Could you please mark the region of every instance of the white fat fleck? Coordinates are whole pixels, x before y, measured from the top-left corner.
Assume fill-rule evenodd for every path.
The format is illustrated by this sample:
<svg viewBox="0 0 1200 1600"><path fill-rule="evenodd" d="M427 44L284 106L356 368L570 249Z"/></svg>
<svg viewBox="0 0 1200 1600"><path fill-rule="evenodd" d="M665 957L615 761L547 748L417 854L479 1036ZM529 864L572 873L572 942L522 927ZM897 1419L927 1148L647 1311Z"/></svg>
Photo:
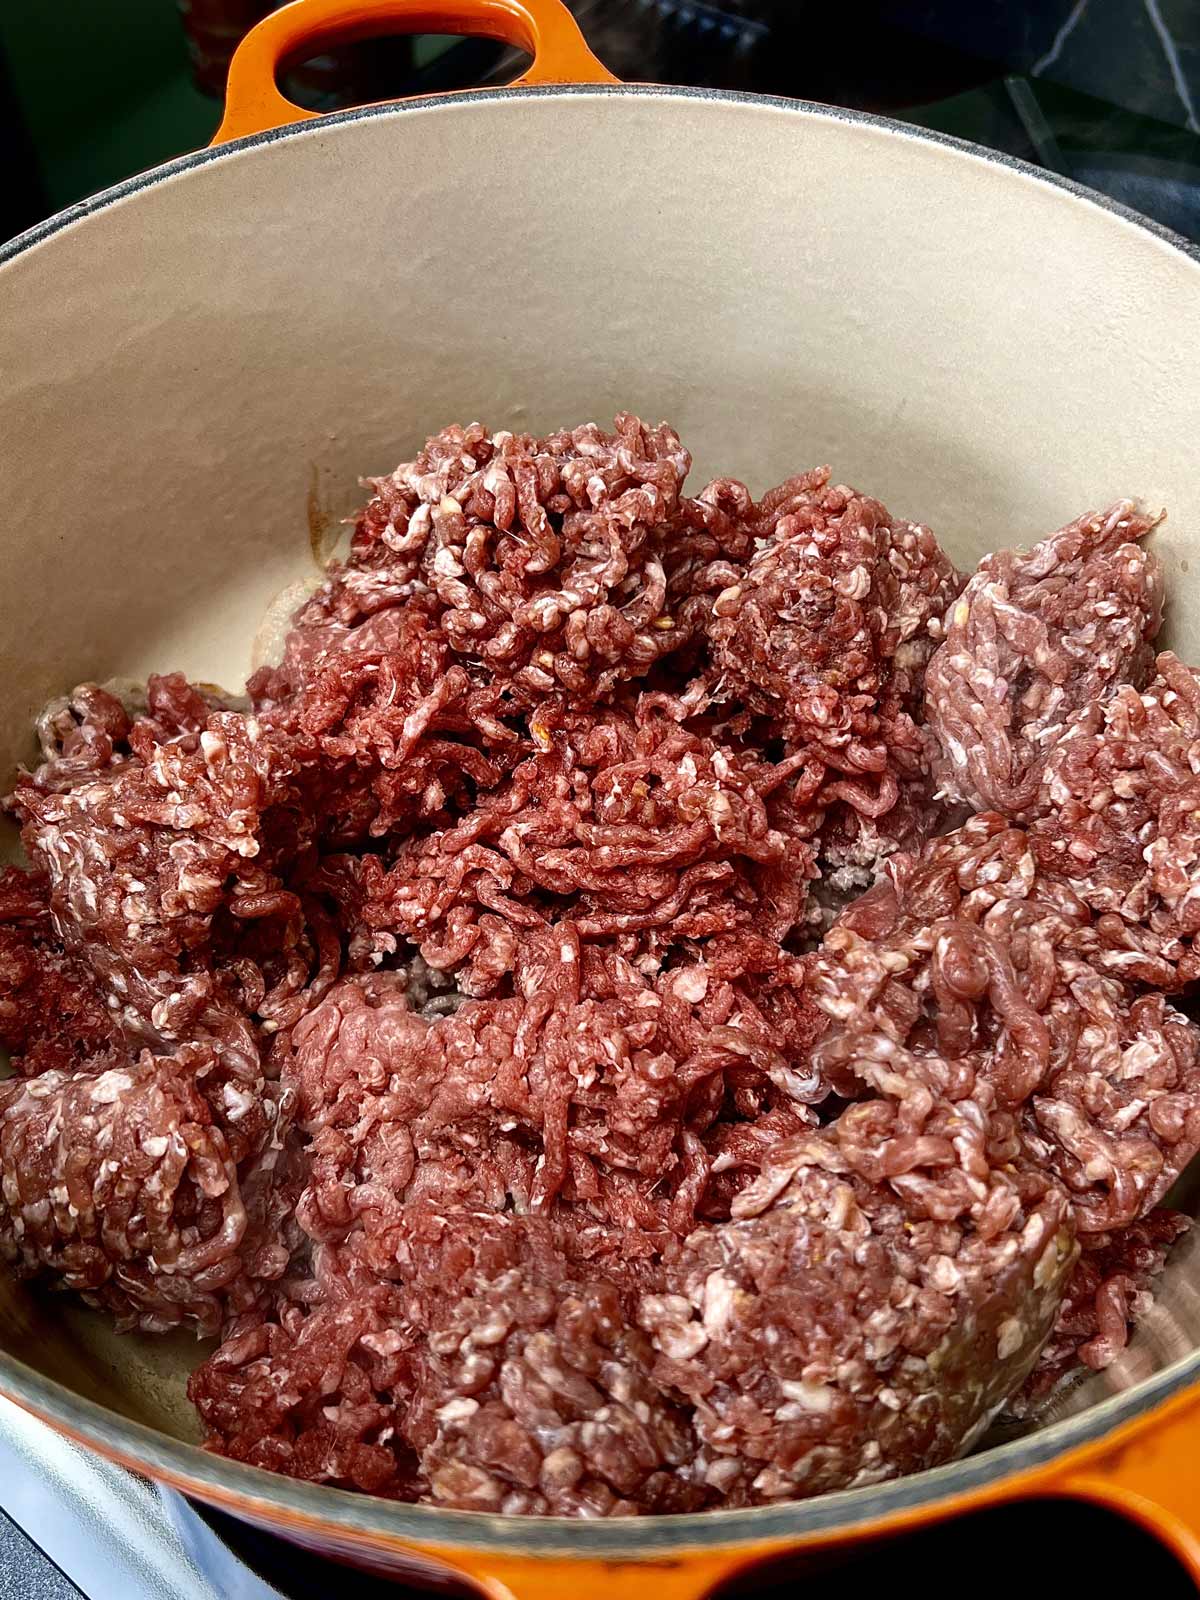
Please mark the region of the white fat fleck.
<svg viewBox="0 0 1200 1600"><path fill-rule="evenodd" d="M954 1293L961 1285L964 1279L961 1270L948 1255L943 1254L933 1257L929 1264L929 1279L934 1288L943 1293Z"/></svg>
<svg viewBox="0 0 1200 1600"><path fill-rule="evenodd" d="M709 1464L704 1473L704 1481L721 1492L727 1491L737 1480L744 1469L738 1460L729 1457L721 1457Z"/></svg>
<svg viewBox="0 0 1200 1600"><path fill-rule="evenodd" d="M866 596L871 586L870 574L866 566L860 565L847 574L835 580L834 587L837 592L853 600L860 600Z"/></svg>
<svg viewBox="0 0 1200 1600"><path fill-rule="evenodd" d="M834 1404L834 1391L825 1384L808 1381L780 1380L780 1389L784 1396L807 1412L818 1413L828 1412Z"/></svg>
<svg viewBox="0 0 1200 1600"><path fill-rule="evenodd" d="M702 967L697 967L681 969L672 975L671 985L676 995L690 1004L696 1004L703 1000L707 992L709 979Z"/></svg>
<svg viewBox="0 0 1200 1600"><path fill-rule="evenodd" d="M1017 1318L1009 1317L999 1325L997 1343L997 1357L1002 1361L1006 1360L1021 1348L1024 1338L1024 1326Z"/></svg>
<svg viewBox="0 0 1200 1600"><path fill-rule="evenodd" d="M368 1333L363 1335L359 1341L364 1347L381 1356L388 1356L396 1353L401 1347L403 1342L399 1333L394 1330L387 1330L376 1333Z"/></svg>
<svg viewBox="0 0 1200 1600"><path fill-rule="evenodd" d="M90 1098L94 1104L112 1104L119 1100L124 1093L133 1087L133 1081L128 1073L117 1069L111 1069L96 1077L90 1089Z"/></svg>
<svg viewBox="0 0 1200 1600"><path fill-rule="evenodd" d="M433 563L433 569L440 576L455 578L461 576L464 569L450 546L442 546L436 553Z"/></svg>
<svg viewBox="0 0 1200 1600"><path fill-rule="evenodd" d="M470 1397L456 1397L445 1403L436 1412L437 1419L444 1424L464 1422L478 1411L479 1403Z"/></svg>
<svg viewBox="0 0 1200 1600"><path fill-rule="evenodd" d="M709 1336L716 1337L728 1326L733 1314L736 1298L736 1285L718 1268L709 1273L705 1281L703 1291L703 1324Z"/></svg>
<svg viewBox="0 0 1200 1600"><path fill-rule="evenodd" d="M231 1083L226 1083L223 1087L222 1098L231 1121L238 1121L252 1109L255 1103L253 1095Z"/></svg>

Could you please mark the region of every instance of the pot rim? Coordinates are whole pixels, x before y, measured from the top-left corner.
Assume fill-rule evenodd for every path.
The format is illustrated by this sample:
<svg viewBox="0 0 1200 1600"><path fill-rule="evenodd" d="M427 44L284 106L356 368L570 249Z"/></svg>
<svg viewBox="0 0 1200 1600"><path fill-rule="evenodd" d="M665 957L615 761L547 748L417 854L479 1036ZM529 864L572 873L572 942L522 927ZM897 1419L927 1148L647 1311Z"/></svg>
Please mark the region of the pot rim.
<svg viewBox="0 0 1200 1600"><path fill-rule="evenodd" d="M888 116L800 99L749 92L654 84L549 84L462 90L345 109L188 152L117 183L66 208L0 244L0 267L70 226L118 202L187 171L283 140L309 137L328 128L355 121L499 101L585 97L615 99L694 100L752 106L822 120L862 125L917 142L932 144L1015 173L1107 211L1200 264L1200 245L1099 191L1019 158L940 131L927 129Z"/></svg>
<svg viewBox="0 0 1200 1600"><path fill-rule="evenodd" d="M0 1351L0 1393L75 1439L211 1503L263 1519L342 1533L355 1542L395 1541L403 1545L578 1558L651 1559L685 1550L791 1544L804 1539L833 1538L928 1511L1036 1471L1068 1453L1099 1443L1124 1424L1132 1423L1200 1379L1200 1350L1195 1350L1137 1385L1058 1422L983 1452L886 1482L768 1506L586 1521L560 1517L506 1516L409 1504L292 1478L219 1456L99 1405Z"/></svg>
<svg viewBox="0 0 1200 1600"><path fill-rule="evenodd" d="M270 1520L278 1515L370 1542L382 1538L415 1545L576 1557L651 1558L686 1549L754 1545L841 1534L924 1510L1043 1467L1066 1453L1095 1443L1200 1380L1199 1348L1138 1384L1060 1422L970 1457L888 1482L771 1506L605 1521L503 1516L410 1505L290 1478L218 1456L92 1402L0 1350L0 1393L105 1454L133 1462L208 1501L234 1501L247 1512ZM531 86L462 91L348 109L185 154L88 197L0 245L0 268L66 229L158 183L277 141L306 138L342 123L467 106L477 102L573 96L726 102L811 118L866 126L997 166L1109 212L1200 266L1200 247L1106 195L1002 152L872 113L761 94L649 84Z"/></svg>

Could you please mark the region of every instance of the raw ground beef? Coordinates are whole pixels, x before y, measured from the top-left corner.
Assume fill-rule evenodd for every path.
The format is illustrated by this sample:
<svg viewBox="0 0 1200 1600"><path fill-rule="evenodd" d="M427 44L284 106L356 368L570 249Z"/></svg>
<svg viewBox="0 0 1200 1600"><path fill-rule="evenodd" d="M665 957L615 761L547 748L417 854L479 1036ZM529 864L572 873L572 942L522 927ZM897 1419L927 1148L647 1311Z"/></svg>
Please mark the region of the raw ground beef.
<svg viewBox="0 0 1200 1600"><path fill-rule="evenodd" d="M1137 543L1153 524L1125 502L961 579L930 533L817 470L790 478L759 500L730 477L685 494L689 457L674 431L625 416L540 438L451 427L372 489L351 544L240 703L171 674L136 692L83 684L39 719L42 761L12 793L30 867L0 873L0 1036L15 1070L0 1086L0 1254L17 1270L79 1293L127 1326L222 1335L189 1386L213 1449L300 1478L464 1509L588 1517L766 1503L884 1479L945 1460L974 1441L1003 1403L1031 1410L1070 1372L1114 1359L1182 1222L1158 1205L1200 1144L1200 1038L1176 998L1197 974L1200 685L1172 656L1151 661L1162 601L1158 562Z"/></svg>
<svg viewBox="0 0 1200 1600"><path fill-rule="evenodd" d="M1031 837L1037 859L1081 896L1096 917L1095 962L1104 969L1166 991L1183 990L1200 976L1200 955L1193 946L1200 924L1200 679L1173 655L1165 652L1156 661L1158 676L1139 694L1133 685L1123 685L1107 698L1082 706L1047 761Z"/></svg>
<svg viewBox="0 0 1200 1600"><path fill-rule="evenodd" d="M25 1271L46 1271L113 1316L118 1327L156 1332L189 1322L201 1333L218 1333L226 1315L253 1302L262 1284L281 1275L288 1262L275 1170L283 1157L278 1103L262 1095L254 1119L268 1124L248 1147L245 1138L227 1138L216 1122L204 1091L212 1054L202 1046L183 1046L176 1055L152 1057L148 1050L118 1066L68 1073L51 1068L30 1079L14 1077L0 1083L0 1192L4 1213L0 1254Z"/></svg>
<svg viewBox="0 0 1200 1600"><path fill-rule="evenodd" d="M1162 621L1163 589L1161 566L1140 544L1161 519L1140 513L1131 501L1119 501L1104 512L1080 517L1027 552L1012 550L986 556L946 617L945 641L929 665L925 709L941 750L934 771L944 794L977 810L994 809L1015 818L1035 801L1045 761L1074 713L1124 682L1140 688L1152 673L1152 644Z"/></svg>
<svg viewBox="0 0 1200 1600"><path fill-rule="evenodd" d="M1162 1271L1171 1245L1188 1229L1189 1222L1176 1212L1158 1208L1125 1229L1087 1238L1062 1300L1051 1335L1026 1386L1009 1407L1016 1415L1033 1416L1065 1377L1107 1367L1126 1346L1130 1325L1137 1322L1152 1305L1154 1281Z"/></svg>
<svg viewBox="0 0 1200 1600"><path fill-rule="evenodd" d="M756 546L747 563L715 597L706 624L717 696L764 720L771 735L782 739L785 751L805 756L803 805L821 836L821 856L829 874L843 890L868 885L878 860L900 844L919 839L937 821L930 779L932 740L920 726L925 668L942 634L942 620L962 581L927 528L892 518L880 503L843 486L832 486L825 468L789 479L746 515Z"/></svg>

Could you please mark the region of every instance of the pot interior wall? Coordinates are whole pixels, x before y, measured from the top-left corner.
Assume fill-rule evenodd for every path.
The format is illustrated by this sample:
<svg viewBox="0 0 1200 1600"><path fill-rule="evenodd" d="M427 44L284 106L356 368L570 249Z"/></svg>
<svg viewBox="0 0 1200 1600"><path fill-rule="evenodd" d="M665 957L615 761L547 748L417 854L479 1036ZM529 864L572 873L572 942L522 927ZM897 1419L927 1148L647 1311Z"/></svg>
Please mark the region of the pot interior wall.
<svg viewBox="0 0 1200 1600"><path fill-rule="evenodd" d="M35 710L75 682L179 668L196 678L240 688L264 613L285 586L314 582L330 536L362 497L358 475L385 471L452 419L534 430L629 409L674 422L696 454L695 482L722 470L763 489L791 471L823 461L903 514L929 522L962 565L1000 545L1029 540L1123 493L1170 510L1156 538L1172 594L1168 642L1200 662L1200 264L1128 221L1026 175L913 136L793 108L677 94L496 95L327 123L154 180L16 255L0 268L0 767L28 758ZM198 1357L194 1341L117 1338L87 1313L0 1279L0 1348L123 1414L193 1438L181 1382ZM1182 1264L1163 1313L1113 1382L1133 1381L1191 1348L1200 1332L1191 1271Z"/></svg>

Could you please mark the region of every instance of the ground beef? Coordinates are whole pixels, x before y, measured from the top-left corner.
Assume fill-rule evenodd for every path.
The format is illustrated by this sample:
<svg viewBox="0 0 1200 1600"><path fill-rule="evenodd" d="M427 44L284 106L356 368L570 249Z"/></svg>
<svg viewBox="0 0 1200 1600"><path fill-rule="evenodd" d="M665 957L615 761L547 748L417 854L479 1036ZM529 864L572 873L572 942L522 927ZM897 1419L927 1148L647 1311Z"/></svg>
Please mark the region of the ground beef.
<svg viewBox="0 0 1200 1600"><path fill-rule="evenodd" d="M1190 1227L1190 1220L1175 1212L1159 1208L1125 1229L1088 1237L1067 1286L1052 1332L1026 1385L1006 1408L1012 1415L1026 1418L1037 1415L1065 1378L1108 1367L1127 1345L1130 1327L1151 1307L1155 1279L1162 1273L1170 1246Z"/></svg>
<svg viewBox="0 0 1200 1600"><path fill-rule="evenodd" d="M666 553L675 538L680 489L691 459L671 428L649 428L624 414L609 435L590 424L543 439L455 426L430 439L416 459L370 484L375 494L356 524L352 558L301 611L284 655L284 681L306 681L355 632L400 604L436 620L441 635L465 666L480 669L473 715L498 720L564 690L575 702L595 700L621 679L640 676L684 640L667 607Z"/></svg>
<svg viewBox="0 0 1200 1600"><path fill-rule="evenodd" d="M1126 505L1068 528L1028 556L990 556L965 589L931 534L816 470L790 479L759 501L731 477L685 495L688 454L673 431L623 416L543 438L449 427L373 489L350 546L239 702L170 674L139 690L83 684L39 719L42 761L11 798L31 866L0 874L0 1036L17 1070L0 1084L0 1252L20 1272L80 1293L130 1328L190 1326L222 1337L189 1386L213 1450L313 1481L463 1509L586 1517L768 1503L932 1466L969 1446L1002 1403L1030 1405L1065 1373L1113 1359L1178 1226L1155 1207L1200 1144L1200 1048L1193 1023L1165 997L1190 982L1198 686L1171 657L1143 694L1160 604L1158 568L1134 543L1151 525Z"/></svg>
<svg viewBox="0 0 1200 1600"><path fill-rule="evenodd" d="M984 1241L945 1223L913 1224L892 1197L824 1169L830 1153L783 1148L784 1197L760 1216L750 1195L738 1221L700 1230L668 1249L665 1267L616 1255L612 1235L582 1219L558 1226L510 1215L408 1208L389 1282L361 1272L361 1263L322 1246L315 1279L291 1285L274 1318L253 1312L236 1320L221 1351L195 1375L191 1392L206 1422L233 1457L295 1475L458 1508L517 1514L610 1515L768 1502L845 1484L873 1482L941 1460L972 1438L1028 1370L1049 1327L1074 1255L1061 1197L1049 1190L1018 1216L1020 1227Z"/></svg>
<svg viewBox="0 0 1200 1600"><path fill-rule="evenodd" d="M186 1045L175 1055L154 1057L147 1051L123 1065L69 1074L51 1068L32 1079L11 1078L0 1085L0 1257L27 1271L44 1271L114 1317L118 1327L158 1332L187 1322L206 1335L218 1332L227 1313L252 1304L264 1281L281 1275L289 1257L268 1220L266 1196L280 1149L278 1104L264 1096L254 1111L273 1125L243 1156L240 1172L236 1146L217 1125L200 1087L213 1065L210 1051Z"/></svg>
<svg viewBox="0 0 1200 1600"><path fill-rule="evenodd" d="M47 884L40 876L12 867L0 870L0 1048L7 1052L15 1069L31 1077L51 1067L73 1067L98 1056L116 1057L121 1053L120 1032L84 967L60 948L50 915Z"/></svg>
<svg viewBox="0 0 1200 1600"><path fill-rule="evenodd" d="M962 582L927 528L891 517L881 503L830 482L827 468L789 479L744 514L758 546L742 571L729 570L729 583L715 596L707 626L718 697L739 703L766 723L759 737L782 739L785 750L806 757L804 804L823 831L823 856L849 887L869 883L877 861L900 842L918 840L931 825L930 740L920 726L925 667L942 634L941 621Z"/></svg>
<svg viewBox="0 0 1200 1600"><path fill-rule="evenodd" d="M560 1198L618 1226L657 1234L689 1228L707 1198L711 1163L724 1153L723 1171L735 1165L726 1147L709 1148L719 1118L737 1110L756 1119L771 1104L787 1110L792 1127L806 1125L806 1104L822 1097L825 1087L811 1067L811 1039L820 1022L781 1040L752 999L699 966L674 968L650 980L617 954L586 958L577 931L566 924L525 941L512 998L462 1004L450 1016L423 1017L410 1003L407 978L396 973L343 981L296 1027L282 1082L296 1091L299 1125L310 1138L311 1179L299 1217L313 1239L343 1242L353 1228L355 1249L369 1254L379 1274L390 1272L405 1206L417 1197L445 1207L477 1200L497 1210L542 1213Z"/></svg>
<svg viewBox="0 0 1200 1600"><path fill-rule="evenodd" d="M1085 1235L1129 1227L1163 1197L1200 1147L1200 1043L1195 1026L1157 994L1131 997L1114 981L1094 975L1083 962L1063 960L1061 970L1071 993L1053 1000L1048 1017L1053 1052L1049 1071L1028 1105L1026 1147L1060 1178L1074 1199L1077 1228Z"/></svg>
<svg viewBox="0 0 1200 1600"><path fill-rule="evenodd" d="M191 1385L201 1415L236 1457L312 1477L464 1509L591 1516L763 1503L853 1482L877 1481L943 1458L972 1436L1027 1372L1050 1326L1074 1254L1065 1204L1058 1193L1032 1190L1012 1229L981 1240L948 1223L912 1223L894 1196L833 1172L830 1150L781 1145L778 1164L745 1196L739 1219L692 1232L655 1259L628 1255L619 1236L587 1219L406 1207L387 1284L352 1255L322 1246L315 1281L295 1285L275 1319L247 1315Z"/></svg>
<svg viewBox="0 0 1200 1600"><path fill-rule="evenodd" d="M1150 533L1159 519L1140 513L1131 501L1120 501L1104 512L1081 517L1026 552L1008 550L985 557L946 619L945 640L928 666L926 713L941 750L934 768L943 793L978 810L995 810L1016 818L1035 802L1045 760L1076 712L1123 682L1140 688L1151 674L1152 644L1162 619L1163 583L1160 562L1136 543Z"/></svg>
<svg viewBox="0 0 1200 1600"><path fill-rule="evenodd" d="M583 715L547 706L531 726L536 749L459 824L407 841L386 871L377 856L363 863L360 916L375 949L391 954L399 934L414 942L432 968L455 971L465 993L488 994L512 973L520 928L532 930L566 919L587 940L613 939L643 965L685 940L729 940L748 930L778 946L807 924L807 885L816 872L811 843L796 836L786 805L777 817L777 802L799 762L794 758L773 763L681 728L644 695L632 704Z"/></svg>
<svg viewBox="0 0 1200 1600"><path fill-rule="evenodd" d="M169 1050L185 1040L211 1039L229 1072L253 1087L261 1081L261 1027L271 1031L289 1013L288 1002L318 976L333 952L319 913L279 876L302 854L296 835L295 760L282 740L252 717L224 711L207 714L200 729L162 740L162 727L149 719L132 723L128 753L114 753L107 766L85 773L73 763L69 786L56 757L18 785L12 800L27 853L49 885L49 915L68 958L88 972L117 1026L133 1045Z"/></svg>
<svg viewBox="0 0 1200 1600"><path fill-rule="evenodd" d="M220 1352L193 1376L191 1391L202 1415L235 1457L307 1477L470 1509L589 1515L700 1508L708 1497L677 1475L695 1448L686 1413L650 1376L654 1350L636 1320L638 1266L622 1259L612 1234L582 1220L574 1225L476 1210L447 1214L417 1203L407 1209L391 1283L362 1275L359 1262L325 1245L315 1253L313 1278L295 1282L273 1318L252 1313L237 1320ZM591 1247L602 1256L599 1269L587 1260Z"/></svg>
<svg viewBox="0 0 1200 1600"><path fill-rule="evenodd" d="M194 750L211 713L231 709L230 698L213 689L203 689L189 683L182 674L151 675L145 686L127 685L121 693L116 686L80 685L70 695L50 701L36 722L43 759L35 777L39 787L48 791L72 788L76 783L123 765L135 748L144 753L154 744L177 745Z"/></svg>
<svg viewBox="0 0 1200 1600"><path fill-rule="evenodd" d="M1200 1147L1200 1031L1160 995L1138 993L1088 963L1095 932L1090 914L1065 883L1038 871L1028 835L992 812L928 843L920 857L898 856L888 866L888 878L849 909L830 932L813 968L817 999L841 1025L817 1045L816 1062L841 1094L857 1096L860 1084L910 1103L924 1136L929 1092L976 1097L1021 1122L1020 1143L1041 1170L1054 1172L1071 1196L1076 1227L1085 1234L1127 1227L1159 1201ZM896 1160L879 1141L890 1129L872 1110L868 1132L884 1163ZM947 1178L912 1177L922 1187L956 1181L952 1167Z"/></svg>
<svg viewBox="0 0 1200 1600"><path fill-rule="evenodd" d="M449 644L419 611L388 609L328 642L328 653L307 665L311 675L290 688L281 676L267 671L252 679L263 720L285 738L298 764L297 781L303 795L305 817L312 820L323 847L360 846L366 841L397 836L469 808L474 795L495 785L520 751L519 735L479 706L465 669L453 663Z"/></svg>
<svg viewBox="0 0 1200 1600"><path fill-rule="evenodd" d="M1052 1186L1027 1173L1019 1182L992 1173L989 1188L1014 1204L1005 1223L994 1230L911 1203L899 1184L867 1182L830 1138L803 1135L779 1147L758 1181L735 1201L736 1220L692 1234L668 1257L665 1291L641 1298L638 1320L652 1333L657 1380L692 1404L699 1449L690 1471L728 1504L764 1503L880 1481L946 1460L972 1441L1031 1366L1053 1320L1074 1253L1068 1205Z"/></svg>
<svg viewBox="0 0 1200 1600"><path fill-rule="evenodd" d="M1030 836L1038 862L1068 883L1096 916L1094 961L1106 971L1158 988L1179 991L1200 977L1200 957L1194 948L1200 913L1200 680L1174 656L1166 652L1157 658L1158 677L1140 694L1131 684L1080 709L1049 756Z"/></svg>

